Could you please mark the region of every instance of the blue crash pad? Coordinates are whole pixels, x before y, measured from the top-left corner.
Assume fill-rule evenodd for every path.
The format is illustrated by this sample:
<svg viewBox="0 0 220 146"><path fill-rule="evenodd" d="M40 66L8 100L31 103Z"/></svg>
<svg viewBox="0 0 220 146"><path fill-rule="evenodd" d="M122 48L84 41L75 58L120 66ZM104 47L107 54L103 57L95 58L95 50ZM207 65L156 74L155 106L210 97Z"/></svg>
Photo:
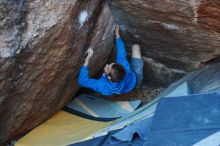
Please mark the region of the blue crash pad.
<svg viewBox="0 0 220 146"><path fill-rule="evenodd" d="M162 98L159 102L152 122L152 126L150 130L149 140L145 143L146 146L150 145L155 146L169 146L173 145L178 146L187 146L192 145L206 138L220 130L220 93L208 93L210 94L191 95L173 98Z"/></svg>
<svg viewBox="0 0 220 146"><path fill-rule="evenodd" d="M118 132L109 136L108 137L104 143L103 146L129 146L127 145L138 146L143 145L145 141L146 141L149 134L149 130L152 122L152 117L151 117L139 121L135 123L129 125Z"/></svg>
<svg viewBox="0 0 220 146"><path fill-rule="evenodd" d="M175 88L174 90L164 97L174 97L181 96L185 96L189 94L190 94L190 92L189 88L187 84L187 82L185 82Z"/></svg>
<svg viewBox="0 0 220 146"><path fill-rule="evenodd" d="M87 146L91 145L96 146L128 146L130 145L135 146L139 146L143 145L146 140L148 136L152 120L152 117L150 117L136 122L125 127L120 129L110 131L109 130L107 134L94 138L88 140L73 144L69 145L70 146Z"/></svg>
<svg viewBox="0 0 220 146"><path fill-rule="evenodd" d="M108 121L116 119L126 115L132 112L140 106L141 102L141 100L129 101L112 101L101 98L86 94L82 94L77 97L71 102L67 105L65 106L64 110L66 110L66 111L83 117L96 120L104 121Z"/></svg>

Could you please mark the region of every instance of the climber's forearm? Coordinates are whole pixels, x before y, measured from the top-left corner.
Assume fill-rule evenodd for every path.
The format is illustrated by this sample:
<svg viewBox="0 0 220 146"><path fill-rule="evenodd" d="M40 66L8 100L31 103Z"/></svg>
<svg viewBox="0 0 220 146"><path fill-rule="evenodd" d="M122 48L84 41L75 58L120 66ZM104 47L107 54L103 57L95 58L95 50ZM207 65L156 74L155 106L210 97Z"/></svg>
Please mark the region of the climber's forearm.
<svg viewBox="0 0 220 146"><path fill-rule="evenodd" d="M88 54L83 65L84 66L88 66L90 60L93 55L93 50L90 48L89 48L86 53Z"/></svg>
<svg viewBox="0 0 220 146"><path fill-rule="evenodd" d="M120 38L119 25L116 25L115 32L116 39L119 38Z"/></svg>
<svg viewBox="0 0 220 146"><path fill-rule="evenodd" d="M89 62L89 60L85 60L84 64L82 65L84 66L88 66Z"/></svg>

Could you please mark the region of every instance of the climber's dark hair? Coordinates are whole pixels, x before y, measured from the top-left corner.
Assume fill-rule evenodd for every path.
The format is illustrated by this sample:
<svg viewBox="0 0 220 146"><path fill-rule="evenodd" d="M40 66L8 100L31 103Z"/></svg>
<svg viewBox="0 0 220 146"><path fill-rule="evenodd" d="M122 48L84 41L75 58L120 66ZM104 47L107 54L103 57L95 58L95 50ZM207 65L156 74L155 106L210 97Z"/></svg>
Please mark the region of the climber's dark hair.
<svg viewBox="0 0 220 146"><path fill-rule="evenodd" d="M111 73L108 74L111 79L109 79L113 82L120 82L123 78L125 74L125 70L122 65L116 63L112 65L112 69Z"/></svg>

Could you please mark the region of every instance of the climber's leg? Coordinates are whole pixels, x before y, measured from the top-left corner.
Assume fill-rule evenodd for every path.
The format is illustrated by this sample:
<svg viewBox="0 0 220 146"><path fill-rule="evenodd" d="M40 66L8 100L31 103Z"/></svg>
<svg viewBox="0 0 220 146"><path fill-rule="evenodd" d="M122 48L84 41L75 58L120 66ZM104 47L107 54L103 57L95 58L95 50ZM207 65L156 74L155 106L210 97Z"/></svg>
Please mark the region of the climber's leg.
<svg viewBox="0 0 220 146"><path fill-rule="evenodd" d="M141 54L140 45L136 44L135 43L132 47L132 51L131 66L132 70L135 72L136 76L136 84L135 88L139 88L141 85L143 78L143 66L144 62L141 58Z"/></svg>
<svg viewBox="0 0 220 146"><path fill-rule="evenodd" d="M132 45L132 58L137 58L141 59L141 55L140 46L139 44L136 44Z"/></svg>

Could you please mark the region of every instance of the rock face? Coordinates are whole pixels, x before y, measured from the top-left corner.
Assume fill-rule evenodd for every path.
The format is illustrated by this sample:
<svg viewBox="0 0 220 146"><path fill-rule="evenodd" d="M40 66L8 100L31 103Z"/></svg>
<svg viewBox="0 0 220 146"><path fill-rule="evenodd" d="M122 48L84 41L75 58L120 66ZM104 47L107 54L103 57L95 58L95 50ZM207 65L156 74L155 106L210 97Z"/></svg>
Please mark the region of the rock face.
<svg viewBox="0 0 220 146"><path fill-rule="evenodd" d="M95 75L107 61L113 47L114 32L114 21L107 3L103 0L93 0L51 1L44 1L40 0L28 1L23 0L19 1L9 0L4 0L0 2L0 92L0 145L3 145L11 140L24 133L46 120L53 114L59 110L68 102L78 89L77 80L80 67L83 63L85 58L85 51L90 47L94 48L95 54L91 63L92 70L91 75Z"/></svg>
<svg viewBox="0 0 220 146"><path fill-rule="evenodd" d="M142 49L143 58L145 62L145 79L149 82L155 82L158 84L167 85L182 76L186 73L201 67L212 62L219 61L220 55L220 0L162 0L126 0L111 0L111 6L116 22L120 24L122 29L123 37L126 42L128 51L133 43L138 43L141 45Z"/></svg>

